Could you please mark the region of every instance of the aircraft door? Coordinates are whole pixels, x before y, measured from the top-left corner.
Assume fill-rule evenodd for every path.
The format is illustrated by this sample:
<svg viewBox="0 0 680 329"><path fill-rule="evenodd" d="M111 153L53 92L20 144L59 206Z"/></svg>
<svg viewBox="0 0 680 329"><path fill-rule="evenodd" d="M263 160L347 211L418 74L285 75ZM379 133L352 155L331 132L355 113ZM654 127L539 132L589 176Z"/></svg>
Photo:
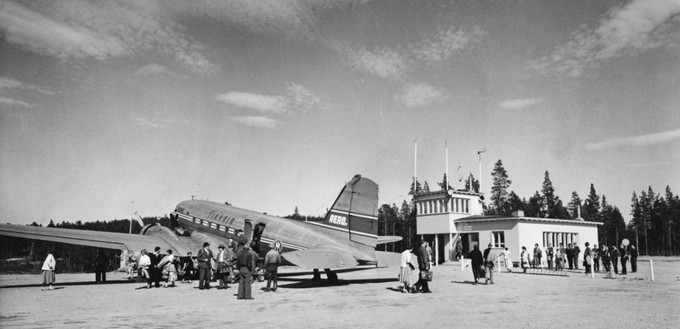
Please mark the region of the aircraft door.
<svg viewBox="0 0 680 329"><path fill-rule="evenodd" d="M245 221L244 228L244 237L246 241L246 243L250 243L253 235L253 225L251 220L250 219L246 219Z"/></svg>
<svg viewBox="0 0 680 329"><path fill-rule="evenodd" d="M251 243L251 247L255 252L259 254L260 252L260 241L264 230L266 225L263 223L258 223L253 229L253 235Z"/></svg>

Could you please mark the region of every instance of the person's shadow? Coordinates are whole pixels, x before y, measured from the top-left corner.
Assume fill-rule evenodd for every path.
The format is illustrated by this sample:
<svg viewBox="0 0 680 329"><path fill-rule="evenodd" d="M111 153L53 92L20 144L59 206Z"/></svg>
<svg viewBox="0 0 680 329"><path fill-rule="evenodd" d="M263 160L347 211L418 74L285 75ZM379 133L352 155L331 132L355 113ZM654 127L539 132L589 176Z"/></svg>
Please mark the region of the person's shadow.
<svg viewBox="0 0 680 329"><path fill-rule="evenodd" d="M473 281L457 281L453 280L455 281L451 281L451 283L462 284L474 285L476 283Z"/></svg>

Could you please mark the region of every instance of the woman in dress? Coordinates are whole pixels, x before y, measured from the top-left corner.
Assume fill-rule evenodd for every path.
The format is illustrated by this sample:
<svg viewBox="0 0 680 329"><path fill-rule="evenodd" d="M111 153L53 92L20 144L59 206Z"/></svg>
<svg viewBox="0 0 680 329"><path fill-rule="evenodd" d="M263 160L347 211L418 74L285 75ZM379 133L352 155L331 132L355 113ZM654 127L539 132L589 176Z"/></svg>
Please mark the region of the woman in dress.
<svg viewBox="0 0 680 329"><path fill-rule="evenodd" d="M42 288L42 290L54 290L52 285L55 281L55 274L54 272L56 264L56 261L51 251L49 251L47 256L44 262L42 267L43 277L43 286L48 285L48 288Z"/></svg>
<svg viewBox="0 0 680 329"><path fill-rule="evenodd" d="M141 254L138 260L138 278L139 286L135 289L140 289L144 288L144 282L147 282L149 277L149 268L151 264L150 258L146 249L142 249ZM148 282L146 288L151 288L151 284L152 283Z"/></svg>
<svg viewBox="0 0 680 329"><path fill-rule="evenodd" d="M523 269L524 273L526 273L526 270L530 263L529 254L525 246L523 246L521 252L521 256L520 254L521 261L520 261L522 269Z"/></svg>

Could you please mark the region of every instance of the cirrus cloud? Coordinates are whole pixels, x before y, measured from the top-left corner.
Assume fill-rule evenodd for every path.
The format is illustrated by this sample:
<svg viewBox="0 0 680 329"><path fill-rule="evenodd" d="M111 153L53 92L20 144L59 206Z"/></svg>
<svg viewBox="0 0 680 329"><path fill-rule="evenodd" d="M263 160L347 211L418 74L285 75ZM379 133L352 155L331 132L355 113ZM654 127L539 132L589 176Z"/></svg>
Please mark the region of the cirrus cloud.
<svg viewBox="0 0 680 329"><path fill-rule="evenodd" d="M393 98L398 102L410 108L414 108L423 107L443 100L447 97L439 90L426 84L420 83L416 84L408 84L401 89L401 90L394 94Z"/></svg>
<svg viewBox="0 0 680 329"><path fill-rule="evenodd" d="M647 146L669 142L675 140L680 139L680 129L677 129L653 134L623 137L609 139L601 142L590 143L585 145L585 148L589 150L599 150L611 147L628 146Z"/></svg>
<svg viewBox="0 0 680 329"><path fill-rule="evenodd" d="M610 10L606 17L600 20L597 28L587 27L582 27L574 33L569 41L555 48L552 54L531 62L527 65L527 69L534 70L541 73L553 73L573 77L579 77L585 69L598 66L602 62L630 55L635 55L651 49L680 44L680 0L634 0L623 6L617 7Z"/></svg>
<svg viewBox="0 0 680 329"><path fill-rule="evenodd" d="M238 116L236 117L231 117L232 120L245 125L254 127L258 128L275 129L279 123L278 121L267 117L261 116Z"/></svg>
<svg viewBox="0 0 680 329"><path fill-rule="evenodd" d="M513 99L505 100L499 103L499 107L503 109L510 110L518 110L528 108L543 103L545 99L541 98L528 98L524 99Z"/></svg>
<svg viewBox="0 0 680 329"><path fill-rule="evenodd" d="M183 28L172 21L124 1L103 1L97 2L77 0L65 0L54 2L30 2L23 4L11 1L3 2L0 8L0 31L5 37L7 42L18 45L33 52L62 59L78 59L93 58L101 60L111 57L157 53L168 55L197 73L211 73L216 67L200 52L204 49L198 42L183 33Z"/></svg>

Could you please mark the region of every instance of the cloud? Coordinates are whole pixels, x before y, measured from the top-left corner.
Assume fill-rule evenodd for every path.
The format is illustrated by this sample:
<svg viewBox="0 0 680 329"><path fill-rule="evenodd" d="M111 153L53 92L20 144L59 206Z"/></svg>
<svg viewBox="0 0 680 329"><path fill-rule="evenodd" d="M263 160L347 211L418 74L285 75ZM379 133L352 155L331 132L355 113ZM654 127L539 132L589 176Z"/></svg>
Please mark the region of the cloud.
<svg viewBox="0 0 680 329"><path fill-rule="evenodd" d="M232 117L231 119L237 122L245 125L259 128L274 129L277 127L278 123L276 120L262 116L240 116L238 117Z"/></svg>
<svg viewBox="0 0 680 329"><path fill-rule="evenodd" d="M132 3L127 3L123 0L94 2L79 0L65 0L54 2L32 2L21 4L11 1L3 2L0 8L0 30L7 42L18 45L29 51L66 60L93 58L101 60L112 57L158 53L168 55L198 73L211 73L216 67L201 54L203 47L196 41L182 33L183 28L163 16L154 14Z"/></svg>
<svg viewBox="0 0 680 329"><path fill-rule="evenodd" d="M147 77L151 77L163 75L165 76L180 77L185 77L173 71L162 65L155 63L151 63L139 69L134 73L136 76Z"/></svg>
<svg viewBox="0 0 680 329"><path fill-rule="evenodd" d="M0 97L0 104L15 105L23 106L24 107L30 108L33 106L32 105L26 102L21 101L5 97Z"/></svg>
<svg viewBox="0 0 680 329"><path fill-rule="evenodd" d="M340 51L344 54L348 65L360 71L377 75L383 78L394 79L400 79L407 70L407 56L394 49L386 48L377 48L372 51L366 50L365 48L353 49L349 47L339 47Z"/></svg>
<svg viewBox="0 0 680 329"><path fill-rule="evenodd" d="M647 146L669 142L675 140L680 139L680 128L675 130L673 130L652 134L627 137L614 138L606 140L602 142L590 143L585 145L585 148L589 150L599 150L612 147L627 146Z"/></svg>
<svg viewBox="0 0 680 329"><path fill-rule="evenodd" d="M255 110L262 113L282 113L286 111L285 107L286 103L284 98L280 96L273 96L250 93L242 92L230 92L218 96L217 100L239 107L243 107Z"/></svg>
<svg viewBox="0 0 680 329"><path fill-rule="evenodd" d="M518 110L535 106L544 102L544 98L530 98L526 99L512 99L503 101L499 103L499 107L506 110Z"/></svg>
<svg viewBox="0 0 680 329"><path fill-rule="evenodd" d="M412 108L423 107L446 99L446 96L439 90L431 86L422 83L420 84L409 84L404 87L398 92L393 95L394 99L407 107Z"/></svg>
<svg viewBox="0 0 680 329"><path fill-rule="evenodd" d="M476 43L481 41L482 36L486 34L481 27L475 26L469 30L453 26L446 29L440 28L436 34L430 37L424 37L422 41L409 47L416 58L432 65L449 59L454 55Z"/></svg>
<svg viewBox="0 0 680 329"><path fill-rule="evenodd" d="M263 113L281 114L292 111L305 111L317 107L324 108L328 105L324 103L308 89L295 83L287 83L287 92L285 96L271 95L266 95L244 92L233 91L217 96L217 100L239 107L251 109Z"/></svg>
<svg viewBox="0 0 680 329"><path fill-rule="evenodd" d="M596 28L582 27L573 34L571 40L557 47L551 55L529 63L526 68L543 73L555 73L572 77L579 77L585 69L598 66L602 62L626 56L639 54L651 49L680 44L680 0L633 0L624 6L616 7L610 10L606 17L602 18Z"/></svg>
<svg viewBox="0 0 680 329"><path fill-rule="evenodd" d="M0 77L0 90L5 89L17 89L32 90L40 92L47 95L55 95L56 93L50 90L37 86L23 83L19 81L4 77Z"/></svg>

